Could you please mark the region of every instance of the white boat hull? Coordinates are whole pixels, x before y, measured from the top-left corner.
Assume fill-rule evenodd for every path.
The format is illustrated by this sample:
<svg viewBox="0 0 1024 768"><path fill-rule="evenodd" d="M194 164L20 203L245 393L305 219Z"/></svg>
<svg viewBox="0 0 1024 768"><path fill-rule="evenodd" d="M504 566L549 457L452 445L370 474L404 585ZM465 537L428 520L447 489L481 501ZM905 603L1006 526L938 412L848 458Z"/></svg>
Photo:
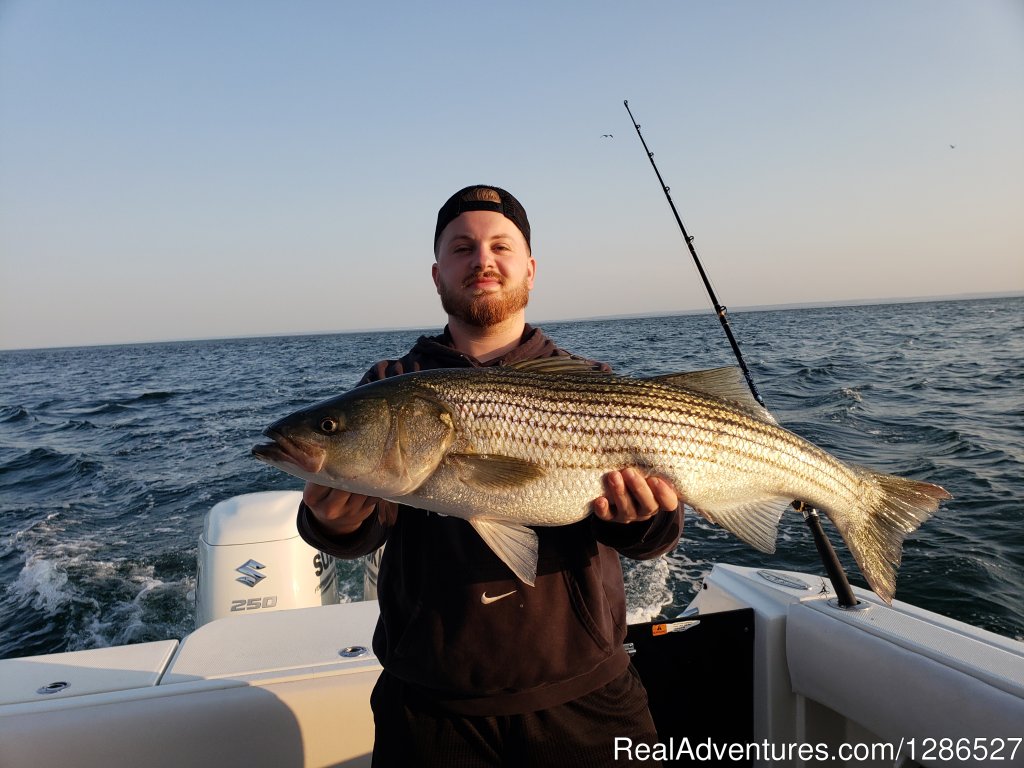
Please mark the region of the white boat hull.
<svg viewBox="0 0 1024 768"><path fill-rule="evenodd" d="M670 694L672 706L658 713L669 758L683 748L742 739L752 765L803 766L828 754L831 765L881 766L952 763L1024 766L1024 644L897 601L888 607L867 591L856 590L861 607L841 610L822 590L823 579L805 574L717 564L681 621L632 626L631 637L668 639L636 644L635 664L655 671L645 678L654 702L680 657L678 640L693 623L717 624L713 616L743 608L746 659L729 658L693 633L685 654L704 679ZM381 669L370 648L378 613L375 600L277 611L252 611L210 621L183 639L0 661L0 767L14 768L63 765L80 767L212 765L258 767L369 765L374 733L368 698ZM727 669L743 661L745 680L696 726L708 731L694 731L691 713L704 710L699 691L723 687ZM748 724L738 731L728 726L741 720Z"/></svg>

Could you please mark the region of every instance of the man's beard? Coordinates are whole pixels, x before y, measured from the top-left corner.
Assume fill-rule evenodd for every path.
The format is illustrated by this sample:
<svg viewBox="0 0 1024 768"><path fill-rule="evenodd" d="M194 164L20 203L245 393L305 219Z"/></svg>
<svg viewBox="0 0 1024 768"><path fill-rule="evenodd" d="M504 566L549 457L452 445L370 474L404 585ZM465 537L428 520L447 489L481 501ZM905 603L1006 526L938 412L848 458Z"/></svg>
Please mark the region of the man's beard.
<svg viewBox="0 0 1024 768"><path fill-rule="evenodd" d="M447 286L443 281L439 282L439 293L443 309L451 316L455 317L472 326L483 328L499 324L527 306L529 297L526 277L518 286L507 288L502 278L494 273L485 273L482 277L497 277L501 282L502 290L495 294L479 292L468 296ZM480 275L474 274L468 282L475 281Z"/></svg>

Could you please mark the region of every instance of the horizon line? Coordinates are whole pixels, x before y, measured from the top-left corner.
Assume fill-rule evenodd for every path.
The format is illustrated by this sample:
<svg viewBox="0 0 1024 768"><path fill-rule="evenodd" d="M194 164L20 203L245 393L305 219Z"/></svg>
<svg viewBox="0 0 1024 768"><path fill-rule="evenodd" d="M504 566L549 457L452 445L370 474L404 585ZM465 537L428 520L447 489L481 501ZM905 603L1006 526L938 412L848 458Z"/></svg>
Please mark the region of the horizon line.
<svg viewBox="0 0 1024 768"><path fill-rule="evenodd" d="M59 344L35 347L9 347L0 349L0 353L13 352L52 351L89 348L188 343L310 336L329 336L368 333L386 333L426 330L435 326L408 325L400 326L366 327L341 330L311 331L287 331L242 335L213 336L74 344L64 345ZM746 312L779 311L854 306L881 306L901 304L994 299L1024 297L1024 291L1017 290L1008 292L984 292L916 297L898 297L828 301L795 302L776 304L743 305L726 312ZM642 312L543 320L529 323L538 327L544 325L696 315L711 312L710 308L699 309L669 310L646 313Z"/></svg>

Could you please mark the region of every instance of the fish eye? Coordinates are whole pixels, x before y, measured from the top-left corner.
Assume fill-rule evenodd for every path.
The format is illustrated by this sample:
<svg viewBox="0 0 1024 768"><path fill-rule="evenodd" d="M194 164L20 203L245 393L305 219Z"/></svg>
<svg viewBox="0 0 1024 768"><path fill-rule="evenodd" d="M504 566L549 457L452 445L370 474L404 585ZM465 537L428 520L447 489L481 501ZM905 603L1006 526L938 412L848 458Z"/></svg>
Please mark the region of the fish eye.
<svg viewBox="0 0 1024 768"><path fill-rule="evenodd" d="M337 420L332 417L326 417L321 420L319 425L322 432L329 434L336 432L338 430L339 424Z"/></svg>

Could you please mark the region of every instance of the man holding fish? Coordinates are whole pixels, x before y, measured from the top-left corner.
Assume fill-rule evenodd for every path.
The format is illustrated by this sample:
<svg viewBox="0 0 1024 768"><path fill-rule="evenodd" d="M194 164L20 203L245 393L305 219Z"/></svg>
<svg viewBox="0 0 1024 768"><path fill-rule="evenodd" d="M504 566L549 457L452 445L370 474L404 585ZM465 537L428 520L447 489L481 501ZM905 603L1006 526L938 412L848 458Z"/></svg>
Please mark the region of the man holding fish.
<svg viewBox="0 0 1024 768"><path fill-rule="evenodd" d="M297 523L304 539L319 550L350 560L370 553L386 542L377 585L381 614L373 644L384 670L371 698L377 728L373 765L612 765L614 737L657 742L644 691L622 646L626 628L626 606L619 555L649 560L675 548L683 527L682 506L671 483L627 465L603 475L605 493L590 503L591 516L570 524L530 528L489 524L404 506L369 495L307 481ZM549 359L607 371L607 366L574 358L525 321L525 310L535 274L527 215L517 200L502 188L475 185L456 192L438 212L432 275L449 322L441 336L421 338L404 358L376 363L359 384L420 370L504 366ZM466 463L467 487L515 484L526 467L497 457L476 457ZM399 434L388 440L400 454L405 443L431 439L428 435ZM531 538L523 566L514 528ZM408 483L418 485L423 479L410 467ZM344 429L344 425L320 423L321 430ZM315 477L319 465L305 469Z"/></svg>
<svg viewBox="0 0 1024 768"><path fill-rule="evenodd" d="M380 571L381 618L374 643L385 670L373 701L380 732L406 734L379 749L414 744L432 754L446 745L480 754L520 756L537 743L530 765L547 755L567 764L603 764L606 723L617 735L648 732L643 694L621 649L625 610L619 556L651 558L673 549L683 526L678 501L763 552L774 553L779 520L795 499L824 512L839 532L871 589L886 603L893 599L904 539L933 515L950 493L934 484L887 474L842 460L779 425L748 389L740 369L727 368L638 379L614 375L597 364L566 354L523 319L535 266L529 251L529 226L521 206L501 189L473 187L459 192L438 212L434 280L451 322L440 337L422 338L403 359L378 363L354 390L280 418L263 432L272 442L253 447L255 456L311 483L298 519L300 532L313 546L342 557L359 557L388 541Z"/></svg>

